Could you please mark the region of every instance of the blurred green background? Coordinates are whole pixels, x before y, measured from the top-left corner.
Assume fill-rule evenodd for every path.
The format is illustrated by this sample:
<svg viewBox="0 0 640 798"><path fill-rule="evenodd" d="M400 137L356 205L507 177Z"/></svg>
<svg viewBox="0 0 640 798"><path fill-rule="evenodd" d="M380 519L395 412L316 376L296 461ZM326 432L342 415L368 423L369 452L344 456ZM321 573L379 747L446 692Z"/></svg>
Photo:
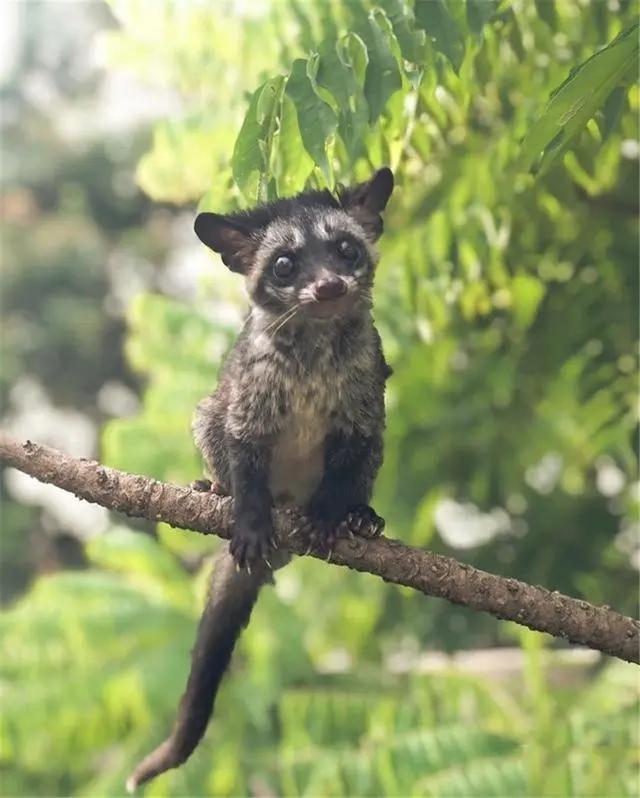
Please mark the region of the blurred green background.
<svg viewBox="0 0 640 798"><path fill-rule="evenodd" d="M388 534L494 571L636 614L639 558L637 473L638 167L637 2L569 0L243 0L122 0L68 3L30 1L2 6L2 317L0 323L2 425L14 432L125 469L184 484L202 473L189 428L194 405L215 386L217 367L241 323L247 305L240 280L202 250L190 229L197 207L219 210L364 177L383 163L394 168L398 185L386 215L374 310L394 376L389 383L385 463L377 484L375 507L387 520ZM264 593L234 660L207 737L186 767L157 779L144 793L161 796L624 796L638 794L638 669L363 575L300 559L279 574L276 588ZM148 523L131 524L6 469L2 481L0 790L4 796L122 796L126 773L168 732L188 670L188 656L216 541Z"/></svg>

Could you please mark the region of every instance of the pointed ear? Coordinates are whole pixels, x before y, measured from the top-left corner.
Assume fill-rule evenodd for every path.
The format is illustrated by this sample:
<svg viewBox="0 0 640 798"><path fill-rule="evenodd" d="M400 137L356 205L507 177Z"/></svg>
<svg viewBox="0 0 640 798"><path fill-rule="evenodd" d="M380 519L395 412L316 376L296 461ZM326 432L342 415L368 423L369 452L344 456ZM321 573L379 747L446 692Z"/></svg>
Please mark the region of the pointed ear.
<svg viewBox="0 0 640 798"><path fill-rule="evenodd" d="M248 271L255 248L251 228L232 218L209 212L203 212L197 216L194 225L195 232L201 242L220 255L224 264L233 271L244 274Z"/></svg>
<svg viewBox="0 0 640 798"><path fill-rule="evenodd" d="M393 190L394 184L393 174L389 168L385 167L377 171L369 181L344 190L339 197L344 209L358 221L372 241L376 241L381 235L383 228L381 214L385 208Z"/></svg>

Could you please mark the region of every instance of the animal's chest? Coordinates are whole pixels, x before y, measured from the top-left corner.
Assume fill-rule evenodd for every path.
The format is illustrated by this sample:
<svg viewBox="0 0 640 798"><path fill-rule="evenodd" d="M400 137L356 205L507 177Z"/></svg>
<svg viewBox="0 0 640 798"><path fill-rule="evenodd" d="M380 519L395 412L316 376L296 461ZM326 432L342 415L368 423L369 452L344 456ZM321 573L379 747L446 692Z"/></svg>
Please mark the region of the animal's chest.
<svg viewBox="0 0 640 798"><path fill-rule="evenodd" d="M270 489L275 503L280 506L302 506L309 501L322 479L325 459L325 441L330 428L332 415L338 407L340 391L332 379L332 386L325 380L317 379L297 386L291 391L287 411L281 431L276 440L272 451L270 473Z"/></svg>

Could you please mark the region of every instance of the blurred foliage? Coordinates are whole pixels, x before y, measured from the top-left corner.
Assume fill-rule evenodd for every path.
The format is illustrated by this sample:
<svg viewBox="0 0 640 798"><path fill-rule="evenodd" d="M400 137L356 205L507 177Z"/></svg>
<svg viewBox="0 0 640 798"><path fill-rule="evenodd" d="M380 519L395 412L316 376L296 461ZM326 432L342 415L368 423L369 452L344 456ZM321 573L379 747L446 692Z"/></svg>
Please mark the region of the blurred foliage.
<svg viewBox="0 0 640 798"><path fill-rule="evenodd" d="M431 796L484 796L637 795L638 750L637 703L640 691L635 666L618 662L608 665L585 687L550 688L542 636L520 629L526 666L522 688L455 670L419 675L387 674L359 656L351 671L333 675L318 675L316 658L305 653L301 643L328 611L317 606L315 613L294 594L310 584L301 573L283 573L279 588L265 592L243 645L243 656L219 697L217 715L205 741L187 766L166 775L146 791L154 795ZM4 694L0 729L5 761L3 795L119 795L132 763L154 746L172 721L181 685L186 678L192 632L204 591L203 578L193 585L179 561L160 543L121 527L89 544L90 570L46 577L0 621L3 644L0 672Z"/></svg>
<svg viewBox="0 0 640 798"><path fill-rule="evenodd" d="M61 25L59 4L32 2L13 5L13 13L21 20L21 36L12 42L13 66L6 71L0 91L3 112L0 121L0 191L2 258L2 312L0 316L0 404L3 424L17 416L28 416L33 437L45 435L48 411L94 428L110 414L100 395L102 387L120 388L133 397L138 381L122 355L125 326L120 306L123 296L150 285L144 276L146 258L161 262L168 244L161 225L150 226L158 211L136 186L130 172L130 163L141 156L146 138L141 129L124 138L93 128L91 112L105 76L88 57L84 32L100 30L111 20L108 7L93 3L75 9L74 16ZM2 500L2 556L0 564L0 595L5 602L25 588L36 573L82 560L81 551L55 517L39 508L18 506L2 482L0 489ZM57 25L60 34L52 39L50 30ZM73 439L72 427L66 437Z"/></svg>
<svg viewBox="0 0 640 798"><path fill-rule="evenodd" d="M54 403L95 409L97 391L109 378L131 380L122 357L123 324L113 306L109 314L102 307L110 287L106 263L125 235L143 242L142 231L149 214L150 202L127 180L124 165L141 154L142 142L140 134L123 143L114 137L75 140L50 113L49 102L66 109L71 96L77 108L82 108L96 92L97 75L83 64L87 55L68 48L43 79L47 61L37 47L41 25L48 20L46 4L32 3L21 9L25 32L13 70L2 86L2 170L0 175L3 270L2 292L0 401L6 405L9 391L19 378L29 377L43 383ZM100 19L99 6L94 13L96 29ZM156 255L162 250L156 242Z"/></svg>
<svg viewBox="0 0 640 798"><path fill-rule="evenodd" d="M203 2L111 0L121 27L105 41L113 63L181 96L184 116L160 123L138 167L138 182L153 200L223 210L294 192L363 178L383 162L393 166L399 184L385 219L374 311L395 376L389 382L385 464L377 484L375 506L387 518L389 534L506 574L630 612L636 609L633 524L637 517L636 397L638 116L636 4L491 0L329 0L319 3L279 0L265 5ZM371 578L299 560L279 574L277 588L262 596L205 742L186 767L153 783L153 795L634 795L637 790L637 678L632 667L616 663L601 669L589 685L550 689L541 637ZM90 544L91 571L44 578L4 619L3 680L9 694L2 738L9 752L6 782L10 793L115 795L132 763L167 732L186 674L188 653L213 543L159 525L157 542L118 529ZM154 294L140 296L129 306L128 362L146 381L141 413L105 425L103 456L112 465L185 484L201 471L188 427L195 403L215 386L215 372L240 323L244 302L238 280L217 261L194 307ZM522 691L455 671L399 678L382 666L390 653L504 644L520 640L527 662ZM334 661L352 663L346 673L327 675Z"/></svg>

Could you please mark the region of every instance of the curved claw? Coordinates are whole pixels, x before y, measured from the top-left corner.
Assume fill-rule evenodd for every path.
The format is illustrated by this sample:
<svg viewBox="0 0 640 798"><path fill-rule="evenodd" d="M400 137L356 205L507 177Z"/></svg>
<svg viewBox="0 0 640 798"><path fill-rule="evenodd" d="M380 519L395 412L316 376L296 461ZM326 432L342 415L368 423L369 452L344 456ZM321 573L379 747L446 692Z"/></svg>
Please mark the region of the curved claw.
<svg viewBox="0 0 640 798"><path fill-rule="evenodd" d="M231 538L230 551L240 569L245 568L250 575L253 568L264 560L268 563L267 558L273 549L272 544L273 532L267 529L255 528L239 524L234 527Z"/></svg>
<svg viewBox="0 0 640 798"><path fill-rule="evenodd" d="M342 520L336 527L336 537L346 537L352 539L355 537L353 532L346 520Z"/></svg>
<svg viewBox="0 0 640 798"><path fill-rule="evenodd" d="M384 519L377 515L373 509L367 505L358 505L350 509L345 520L346 525L348 530L354 535L368 539L372 539L381 535L385 527L385 523Z"/></svg>

